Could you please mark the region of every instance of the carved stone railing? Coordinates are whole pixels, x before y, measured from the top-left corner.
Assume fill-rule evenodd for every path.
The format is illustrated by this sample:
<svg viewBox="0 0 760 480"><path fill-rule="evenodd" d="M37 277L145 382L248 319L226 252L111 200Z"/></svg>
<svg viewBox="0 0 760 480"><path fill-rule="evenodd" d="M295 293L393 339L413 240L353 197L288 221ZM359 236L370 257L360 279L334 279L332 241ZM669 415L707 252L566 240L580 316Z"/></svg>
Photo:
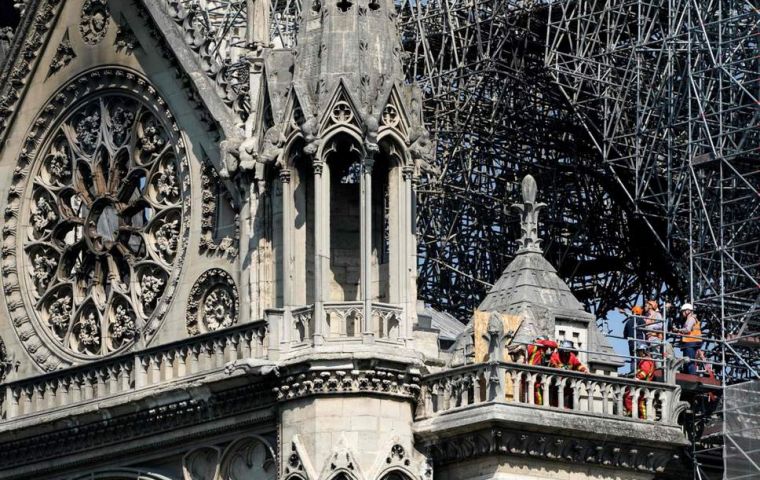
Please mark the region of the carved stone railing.
<svg viewBox="0 0 760 480"><path fill-rule="evenodd" d="M327 302L323 304L324 320L321 337L325 341L337 341L355 339L361 339L364 327L365 304L360 301L350 301L346 302ZM316 331L315 323L320 316L313 305L295 308L270 310L270 312L281 312L285 319L286 328L282 340L294 348L310 345ZM371 328L376 339L393 342L403 338L402 330L403 308L396 305L375 302L371 304Z"/></svg>
<svg viewBox="0 0 760 480"><path fill-rule="evenodd" d="M601 416L632 419L666 425L676 425L678 416L685 406L680 400L680 386L589 374L557 369L502 362L494 362L461 367L423 377L415 420L421 420L451 413L480 404L503 403L557 411L590 414ZM630 394L632 413L625 410L625 397ZM639 411L640 398L643 402L644 411Z"/></svg>
<svg viewBox="0 0 760 480"><path fill-rule="evenodd" d="M364 314L364 304L360 301L352 302L328 302L324 304L325 317L326 321L326 338L342 338L361 337Z"/></svg>
<svg viewBox="0 0 760 480"><path fill-rule="evenodd" d="M223 369L226 363L241 359L267 357L267 322L260 321L217 331L188 339L135 352L2 385L4 390L2 418L6 420L47 412L86 402L97 401L122 394L136 392L143 388L153 388L158 385Z"/></svg>
<svg viewBox="0 0 760 480"><path fill-rule="evenodd" d="M402 337L401 328L401 323L403 312L402 308L395 305L379 303L373 303L371 312L373 320L373 326L375 335L377 339L397 340Z"/></svg>

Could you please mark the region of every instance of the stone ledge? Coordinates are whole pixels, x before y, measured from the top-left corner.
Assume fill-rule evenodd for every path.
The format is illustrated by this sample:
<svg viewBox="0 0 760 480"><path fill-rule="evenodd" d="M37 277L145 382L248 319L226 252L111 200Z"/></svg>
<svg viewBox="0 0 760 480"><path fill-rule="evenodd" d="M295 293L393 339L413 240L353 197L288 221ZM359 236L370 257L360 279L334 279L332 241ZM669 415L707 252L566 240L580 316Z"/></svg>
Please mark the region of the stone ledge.
<svg viewBox="0 0 760 480"><path fill-rule="evenodd" d="M251 384L249 375L240 375L235 378L210 385L197 382L150 392L142 392L138 400L133 394L117 405L104 408L101 401L86 405L86 411L52 418L24 419L24 427L15 422L13 428L0 434L0 478L28 478L31 473L38 474L44 470L59 471L63 466L89 465L94 460L112 458L114 454L147 452L158 446L175 444L180 438L204 438L242 428L271 423L276 420L276 405L272 392L273 384L268 378Z"/></svg>
<svg viewBox="0 0 760 480"><path fill-rule="evenodd" d="M528 405L491 402L458 408L448 411L444 414L415 422L414 431L416 436L424 441L449 437L492 426L508 427L528 432L548 432L569 435L579 438L599 438L652 445L653 443L665 447L681 447L689 444L680 426L670 426L619 417L610 417L584 412L566 411L550 408L540 408Z"/></svg>

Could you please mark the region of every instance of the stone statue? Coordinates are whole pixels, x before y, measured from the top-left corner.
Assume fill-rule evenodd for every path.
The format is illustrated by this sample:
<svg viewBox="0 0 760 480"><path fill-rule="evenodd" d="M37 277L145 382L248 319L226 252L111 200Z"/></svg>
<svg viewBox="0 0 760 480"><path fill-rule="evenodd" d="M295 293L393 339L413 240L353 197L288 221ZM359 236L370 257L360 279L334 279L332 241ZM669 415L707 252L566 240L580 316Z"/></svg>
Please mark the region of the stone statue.
<svg viewBox="0 0 760 480"><path fill-rule="evenodd" d="M248 359L242 359L227 363L224 370L227 375L231 375L238 370L244 371L244 373L264 376L266 375L273 374L279 377L280 374L279 367L276 363L267 360L255 359L250 358Z"/></svg>
<svg viewBox="0 0 760 480"><path fill-rule="evenodd" d="M318 121L312 116L305 121L301 126L301 129L305 143L304 152L309 155L315 155L319 149L321 140L318 137Z"/></svg>
<svg viewBox="0 0 760 480"><path fill-rule="evenodd" d="M242 171L250 171L254 169L259 156L257 150L257 139L254 137L249 137L242 141L239 148L240 167Z"/></svg>
<svg viewBox="0 0 760 480"><path fill-rule="evenodd" d="M365 145L368 152L373 153L379 152L378 139L379 122L372 116L368 114L365 126Z"/></svg>
<svg viewBox="0 0 760 480"><path fill-rule="evenodd" d="M485 337L488 342L488 362L499 361L504 360L503 353L503 346L502 342L504 335L504 326L501 315L497 312L493 312L489 317L486 334Z"/></svg>
<svg viewBox="0 0 760 480"><path fill-rule="evenodd" d="M220 152L223 165L222 171L219 174L224 178L232 178L237 172L240 165L240 157L239 150L242 143L242 139L232 139L230 140L224 140L220 142Z"/></svg>
<svg viewBox="0 0 760 480"><path fill-rule="evenodd" d="M13 39L14 32L13 28L9 27L0 28L0 64L6 56L10 49Z"/></svg>
<svg viewBox="0 0 760 480"><path fill-rule="evenodd" d="M247 42L251 47L262 48L268 47L270 43L270 0L247 0Z"/></svg>
<svg viewBox="0 0 760 480"><path fill-rule="evenodd" d="M286 141L281 124L276 124L265 131L261 153L258 161L268 165L280 163L280 157Z"/></svg>
<svg viewBox="0 0 760 480"><path fill-rule="evenodd" d="M414 130L411 136L411 141L410 152L415 163L422 172L434 176L439 176L441 173L440 169L433 164L436 148L435 143L431 140L430 135L424 128L421 127Z"/></svg>

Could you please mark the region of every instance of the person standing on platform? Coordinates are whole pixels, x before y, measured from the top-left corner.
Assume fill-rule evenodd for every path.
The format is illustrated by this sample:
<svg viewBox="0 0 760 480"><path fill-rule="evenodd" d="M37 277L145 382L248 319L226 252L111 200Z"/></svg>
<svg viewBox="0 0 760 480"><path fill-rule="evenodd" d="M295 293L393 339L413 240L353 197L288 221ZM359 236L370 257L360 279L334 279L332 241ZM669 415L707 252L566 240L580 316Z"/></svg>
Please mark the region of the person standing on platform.
<svg viewBox="0 0 760 480"><path fill-rule="evenodd" d="M650 347L656 347L660 353L664 356L662 345L664 334L664 320L662 314L660 313L658 304L656 300L648 300L645 305L645 315L646 339Z"/></svg>
<svg viewBox="0 0 760 480"><path fill-rule="evenodd" d="M584 373L589 373L588 369L578 358L576 354L577 352L572 341L568 340L564 340L559 344L559 348L552 353L549 362L550 367L576 371ZM570 387L566 386L563 393L564 401L564 408L573 409L573 393ZM550 403L553 407L558 405L557 387L550 387Z"/></svg>
<svg viewBox="0 0 760 480"><path fill-rule="evenodd" d="M647 345L642 343L638 346L636 354L639 358L635 378L641 381L652 381L656 368L655 363L652 359ZM627 415L632 415L633 396L630 387L626 387L624 398L624 407ZM643 394L640 394L638 401L638 415L640 419L646 419L647 415L646 402Z"/></svg>
<svg viewBox="0 0 760 480"><path fill-rule="evenodd" d="M527 347L527 361L528 365L541 366L547 366L550 356L557 347L557 343L546 336L542 335L537 338L533 343ZM537 405L543 405L543 386L541 381L541 377L539 374L534 385L534 403Z"/></svg>
<svg viewBox="0 0 760 480"><path fill-rule="evenodd" d="M690 359L685 368L685 373L695 375L697 370L696 363L697 353L700 349L702 344L701 329L701 323L695 314L693 304L686 303L681 306L681 314L684 319L684 324L682 328L675 330L683 335L681 342L681 349L684 355Z"/></svg>
<svg viewBox="0 0 760 480"><path fill-rule="evenodd" d="M624 321L623 336L627 339L629 348L629 355L631 359L631 373L635 371L636 366L634 359L638 342L645 339L645 319L643 316L643 308L639 305L637 305L631 308L631 313ZM620 312L625 313L624 311L619 309Z"/></svg>

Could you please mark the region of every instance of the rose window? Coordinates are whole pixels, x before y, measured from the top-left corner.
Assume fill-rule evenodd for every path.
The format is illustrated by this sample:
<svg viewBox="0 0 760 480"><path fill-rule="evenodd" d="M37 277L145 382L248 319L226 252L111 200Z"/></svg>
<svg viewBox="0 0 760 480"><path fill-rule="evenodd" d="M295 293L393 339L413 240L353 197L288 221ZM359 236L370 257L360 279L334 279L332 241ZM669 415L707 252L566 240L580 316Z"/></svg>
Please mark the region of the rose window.
<svg viewBox="0 0 760 480"><path fill-rule="evenodd" d="M181 250L184 210L183 201L184 189L176 141L167 127L151 108L131 96L113 94L92 99L74 109L51 134L31 172L32 183L22 215L27 215L28 230L23 240L29 294L42 327L66 350L78 356L105 355L127 347L161 314L160 304L175 276Z"/></svg>

